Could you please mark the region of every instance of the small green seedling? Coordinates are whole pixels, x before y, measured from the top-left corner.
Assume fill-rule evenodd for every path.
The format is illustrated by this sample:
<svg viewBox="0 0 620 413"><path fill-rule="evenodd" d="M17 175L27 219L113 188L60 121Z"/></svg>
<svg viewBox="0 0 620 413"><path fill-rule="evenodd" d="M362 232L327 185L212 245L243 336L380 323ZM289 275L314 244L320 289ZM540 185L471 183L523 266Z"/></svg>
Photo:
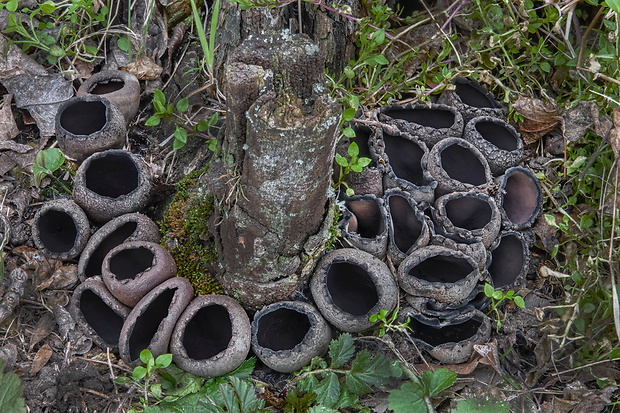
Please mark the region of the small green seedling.
<svg viewBox="0 0 620 413"><path fill-rule="evenodd" d="M367 157L359 157L360 152L359 147L356 142L351 142L348 148L347 152L349 156L349 159L339 154L335 154L335 159L340 168L338 181L335 185L336 188L344 185L347 196L354 196L354 190L348 186L345 181L351 171L352 172L361 173L364 167L368 166L372 160Z"/></svg>
<svg viewBox="0 0 620 413"><path fill-rule="evenodd" d="M383 337L386 333L391 332L398 331L403 333L412 331L411 327L409 326L410 318L409 316L404 323L397 323L398 313L397 308L391 312L387 310L381 309L378 314L374 314L369 317L369 321L375 323L379 323L377 333L378 337Z"/></svg>
<svg viewBox="0 0 620 413"><path fill-rule="evenodd" d="M484 288L484 292L487 297L491 298L491 309L488 311L495 314L497 322L497 331L500 329L507 316L506 313L502 316L499 310L499 305L504 302L512 300L517 307L521 308L525 308L525 302L522 296L516 295L516 292L512 290L505 292L493 288L489 283L485 283Z"/></svg>
<svg viewBox="0 0 620 413"><path fill-rule="evenodd" d="M33 184L39 189L44 178L49 177L57 182L67 193L71 193L71 190L60 180L54 175L55 172L62 168L66 160L66 158L59 148L49 148L38 152L35 158L33 166ZM67 168L63 168L72 173L74 173Z"/></svg>

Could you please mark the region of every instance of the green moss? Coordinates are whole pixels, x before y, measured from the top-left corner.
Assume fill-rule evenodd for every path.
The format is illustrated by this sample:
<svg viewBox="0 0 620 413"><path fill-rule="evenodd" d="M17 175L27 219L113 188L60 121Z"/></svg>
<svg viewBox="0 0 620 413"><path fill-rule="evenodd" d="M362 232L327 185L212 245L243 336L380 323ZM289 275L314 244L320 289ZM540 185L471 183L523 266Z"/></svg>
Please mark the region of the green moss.
<svg viewBox="0 0 620 413"><path fill-rule="evenodd" d="M179 276L186 278L191 282L197 294L206 294L221 293L222 289L217 283L213 274L215 264L217 260L217 253L213 238L207 229L207 222L213 211L214 198L199 187L198 182L201 175L205 173L207 168L203 168L189 175L178 183L176 195L166 210L163 220L159 224L163 237L161 242L163 246L169 250L176 262Z"/></svg>

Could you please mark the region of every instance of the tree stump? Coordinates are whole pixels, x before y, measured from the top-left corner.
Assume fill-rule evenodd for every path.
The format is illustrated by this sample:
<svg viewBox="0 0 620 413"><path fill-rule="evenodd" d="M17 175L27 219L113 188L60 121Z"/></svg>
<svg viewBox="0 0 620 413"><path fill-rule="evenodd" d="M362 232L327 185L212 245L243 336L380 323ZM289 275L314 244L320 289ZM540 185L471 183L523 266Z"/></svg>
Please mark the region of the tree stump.
<svg viewBox="0 0 620 413"><path fill-rule="evenodd" d="M251 37L232 53L226 72L226 94L229 107L221 158L212 170L221 172L214 189L218 202L219 225L214 228L219 255L220 269L218 280L228 294L235 297L246 307L254 309L289 298L301 282L309 276L315 259L326 241L332 221L329 212L330 178L340 115L338 105L329 96L324 85L325 64L318 47L307 36L283 32Z"/></svg>

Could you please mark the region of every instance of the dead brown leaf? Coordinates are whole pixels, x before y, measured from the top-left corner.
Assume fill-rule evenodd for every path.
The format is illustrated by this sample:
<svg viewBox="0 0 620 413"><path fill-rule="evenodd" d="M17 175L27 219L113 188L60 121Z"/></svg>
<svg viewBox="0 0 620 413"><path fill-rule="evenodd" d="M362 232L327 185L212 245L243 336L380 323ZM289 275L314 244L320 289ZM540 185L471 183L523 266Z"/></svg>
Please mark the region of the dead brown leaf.
<svg viewBox="0 0 620 413"><path fill-rule="evenodd" d="M37 63L25 53L15 44L9 44L9 40L4 35L0 34L0 81L13 76L27 73L45 76L47 73L45 68Z"/></svg>
<svg viewBox="0 0 620 413"><path fill-rule="evenodd" d="M612 127L612 122L608 117L600 115L600 109L596 103L591 101L581 101L573 108L568 110L564 115L564 137L570 142L576 141L584 137L588 130L593 130L597 135L605 137Z"/></svg>
<svg viewBox="0 0 620 413"><path fill-rule="evenodd" d="M35 281L46 279L50 277L55 267L55 260L49 260L45 257L36 249L24 246L20 246L13 249L12 252L20 257L25 263L23 267L34 271L34 275L35 285L39 284Z"/></svg>
<svg viewBox="0 0 620 413"><path fill-rule="evenodd" d="M47 363L50 359L53 354L53 350L48 344L44 344L37 352L30 370L30 375L36 375Z"/></svg>
<svg viewBox="0 0 620 413"><path fill-rule="evenodd" d="M73 286L78 283L78 278L77 265L63 265L56 268L50 277L39 284L36 289L39 291L46 289L55 289L60 290L69 288Z"/></svg>
<svg viewBox="0 0 620 413"><path fill-rule="evenodd" d="M125 66L119 67L120 70L124 70L136 76L140 80L155 80L162 74L163 68L155 63L153 59L146 55L142 54L134 61Z"/></svg>
<svg viewBox="0 0 620 413"><path fill-rule="evenodd" d="M0 141L5 141L10 140L14 138L19 134L19 130L16 125L15 120L12 114L11 108L12 94L6 94L3 98L2 106L0 109Z"/></svg>
<svg viewBox="0 0 620 413"><path fill-rule="evenodd" d="M52 313L46 312L39 320L33 329L29 344L31 351L34 347L34 346L46 338L52 331L56 324L56 319Z"/></svg>
<svg viewBox="0 0 620 413"><path fill-rule="evenodd" d="M540 99L520 97L512 106L524 119L516 125L521 132L525 143L528 144L535 142L541 138L546 134L561 126L563 122L560 108L553 102L544 102Z"/></svg>

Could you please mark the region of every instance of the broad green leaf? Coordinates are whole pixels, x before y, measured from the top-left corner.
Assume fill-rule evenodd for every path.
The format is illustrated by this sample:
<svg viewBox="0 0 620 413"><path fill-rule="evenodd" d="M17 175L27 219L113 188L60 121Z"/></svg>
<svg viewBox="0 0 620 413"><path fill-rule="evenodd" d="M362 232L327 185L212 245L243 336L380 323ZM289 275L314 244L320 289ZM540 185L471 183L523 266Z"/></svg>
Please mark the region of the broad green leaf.
<svg viewBox="0 0 620 413"><path fill-rule="evenodd" d="M43 166L50 171L54 172L60 168L64 163L66 159L63 153L57 148L50 148L42 151L44 159Z"/></svg>
<svg viewBox="0 0 620 413"><path fill-rule="evenodd" d="M215 112L215 113L211 115L207 121L207 122L209 126L213 126L218 123L219 117L219 113Z"/></svg>
<svg viewBox="0 0 620 413"><path fill-rule="evenodd" d="M356 135L356 133L354 129L350 127L345 127L342 132L344 136L350 138L354 138Z"/></svg>
<svg viewBox="0 0 620 413"><path fill-rule="evenodd" d="M182 142L184 145L187 141L188 134L185 129L181 127L177 127L174 132L174 136L175 140Z"/></svg>
<svg viewBox="0 0 620 413"><path fill-rule="evenodd" d="M129 52L131 45L130 39L127 37L121 37L117 39L117 45L119 49L125 52Z"/></svg>
<svg viewBox="0 0 620 413"><path fill-rule="evenodd" d="M525 308L525 302L522 296L517 296L513 298L515 305L520 308Z"/></svg>
<svg viewBox="0 0 620 413"><path fill-rule="evenodd" d="M361 166L362 168L367 166L371 163L371 159L367 157L362 157L358 159L357 165Z"/></svg>
<svg viewBox="0 0 620 413"><path fill-rule="evenodd" d="M363 167L361 166L357 163L350 165L350 169L354 172L359 173L361 173L363 169Z"/></svg>
<svg viewBox="0 0 620 413"><path fill-rule="evenodd" d="M205 132L208 130L209 126L207 120L203 119L200 120L199 120L196 126L196 129L200 132Z"/></svg>
<svg viewBox="0 0 620 413"><path fill-rule="evenodd" d="M264 402L260 399L257 398L254 387L250 382L234 377L230 377L230 383L239 402L240 412L245 413L253 413L258 411L264 407Z"/></svg>
<svg viewBox="0 0 620 413"><path fill-rule="evenodd" d="M165 109L166 100L165 96L161 90L157 89L156 89L154 93L153 100L153 104L156 111L162 113L160 112L165 112L166 107Z"/></svg>
<svg viewBox="0 0 620 413"><path fill-rule="evenodd" d="M509 413L511 408L505 403L496 401L488 399L484 400L478 400L473 398L458 402L457 406L453 413Z"/></svg>
<svg viewBox="0 0 620 413"><path fill-rule="evenodd" d="M345 192L347 196L351 197L355 195L355 193L353 189L349 187L348 187Z"/></svg>
<svg viewBox="0 0 620 413"><path fill-rule="evenodd" d="M620 14L620 0L606 0L606 2L610 9L619 14Z"/></svg>
<svg viewBox="0 0 620 413"><path fill-rule="evenodd" d="M355 157L359 155L359 147L356 142L351 142L348 148L348 155L351 157Z"/></svg>
<svg viewBox="0 0 620 413"><path fill-rule="evenodd" d="M6 5L7 10L11 12L15 12L17 10L18 6L18 0L9 0L7 4Z"/></svg>
<svg viewBox="0 0 620 413"><path fill-rule="evenodd" d="M23 413L27 411L25 403L22 396L23 388L22 384L18 376L12 372L4 372L4 362L0 359L0 412Z"/></svg>
<svg viewBox="0 0 620 413"><path fill-rule="evenodd" d="M342 115L342 120L346 122L350 121L354 118L356 113L356 109L354 108L349 108L345 110Z"/></svg>
<svg viewBox="0 0 620 413"><path fill-rule="evenodd" d="M316 399L318 403L328 407L334 407L340 396L341 388L340 383L336 374L332 372L327 373L327 377L320 381L319 384L313 391L317 395L317 399Z"/></svg>
<svg viewBox="0 0 620 413"><path fill-rule="evenodd" d="M168 353L167 354L163 354L157 357L155 361L155 364L157 368L165 368L169 366L171 364L172 360L172 354Z"/></svg>
<svg viewBox="0 0 620 413"><path fill-rule="evenodd" d="M356 356L351 365L350 374L354 375L359 379L370 385L379 386L385 384L392 374L391 364L384 355L380 354L373 356L366 350L362 350Z"/></svg>
<svg viewBox="0 0 620 413"><path fill-rule="evenodd" d="M151 361L153 360L153 356L150 350L149 349L145 349L141 351L139 357L143 364L148 364L150 360Z"/></svg>
<svg viewBox="0 0 620 413"><path fill-rule="evenodd" d="M136 380L140 380L142 379L146 376L147 372L147 369L143 366L138 366L133 369L132 377Z"/></svg>
<svg viewBox="0 0 620 413"><path fill-rule="evenodd" d="M353 375L348 373L345 376L345 385L348 391L355 394L365 394L370 393L374 390L366 383L358 378L357 375Z"/></svg>
<svg viewBox="0 0 620 413"><path fill-rule="evenodd" d="M354 342L352 337L349 333L345 333L340 335L337 339L331 341L329 348L329 355L331 362L330 366L335 369L341 367L350 360L353 356L355 351Z"/></svg>
<svg viewBox="0 0 620 413"><path fill-rule="evenodd" d="M217 147L217 140L213 139L209 142L208 148L210 151L215 152Z"/></svg>
<svg viewBox="0 0 620 413"><path fill-rule="evenodd" d="M346 66L344 69L344 73L345 75L348 79L352 79L355 77L355 73L351 67L350 66Z"/></svg>
<svg viewBox="0 0 620 413"><path fill-rule="evenodd" d="M379 29L372 34L372 39L379 45L383 44L385 40L385 30L383 29Z"/></svg>
<svg viewBox="0 0 620 413"><path fill-rule="evenodd" d="M427 409L424 402L425 392L423 388L419 385L410 381L403 383L400 389L395 389L390 392L388 399L389 404L387 405L396 413L427 413Z"/></svg>
<svg viewBox="0 0 620 413"><path fill-rule="evenodd" d="M492 298L493 298L497 300L502 300L504 296L502 291L498 290L497 290L492 294Z"/></svg>
<svg viewBox="0 0 620 413"><path fill-rule="evenodd" d="M485 283L484 288L484 292L486 296L490 298L493 297L495 290L492 285L488 284L490 283Z"/></svg>
<svg viewBox="0 0 620 413"><path fill-rule="evenodd" d="M335 160L337 164L345 168L349 166L348 160L344 157L339 154L336 154L335 156Z"/></svg>
<svg viewBox="0 0 620 413"><path fill-rule="evenodd" d="M44 14L52 14L55 10L56 12L56 6L54 2L50 1L45 1L47 2L42 3L39 7Z"/></svg>
<svg viewBox="0 0 620 413"><path fill-rule="evenodd" d="M161 119L160 117L156 115L151 115L153 116L149 117L145 123L146 126L151 126L149 127L158 126L160 123Z"/></svg>
<svg viewBox="0 0 620 413"><path fill-rule="evenodd" d="M376 63L382 65L388 65L389 63L389 62L385 56L381 55L376 55L374 59L375 59Z"/></svg>
<svg viewBox="0 0 620 413"><path fill-rule="evenodd" d="M299 389L305 392L315 392L316 387L319 385L318 379L314 375L310 374L304 378L299 381L298 384Z"/></svg>
<svg viewBox="0 0 620 413"><path fill-rule="evenodd" d="M427 390L430 397L434 397L442 391L452 386L455 382L457 377L457 373L451 370L444 368L439 368L433 371L426 371L421 374L421 380Z"/></svg>
<svg viewBox="0 0 620 413"><path fill-rule="evenodd" d="M173 142L173 148L174 150L178 150L182 149L185 145L185 142L180 141L175 139Z"/></svg>
<svg viewBox="0 0 620 413"><path fill-rule="evenodd" d="M187 97L186 97L184 98L183 98L177 102L176 107L177 111L181 112L185 112L188 110L189 106L189 102Z"/></svg>

